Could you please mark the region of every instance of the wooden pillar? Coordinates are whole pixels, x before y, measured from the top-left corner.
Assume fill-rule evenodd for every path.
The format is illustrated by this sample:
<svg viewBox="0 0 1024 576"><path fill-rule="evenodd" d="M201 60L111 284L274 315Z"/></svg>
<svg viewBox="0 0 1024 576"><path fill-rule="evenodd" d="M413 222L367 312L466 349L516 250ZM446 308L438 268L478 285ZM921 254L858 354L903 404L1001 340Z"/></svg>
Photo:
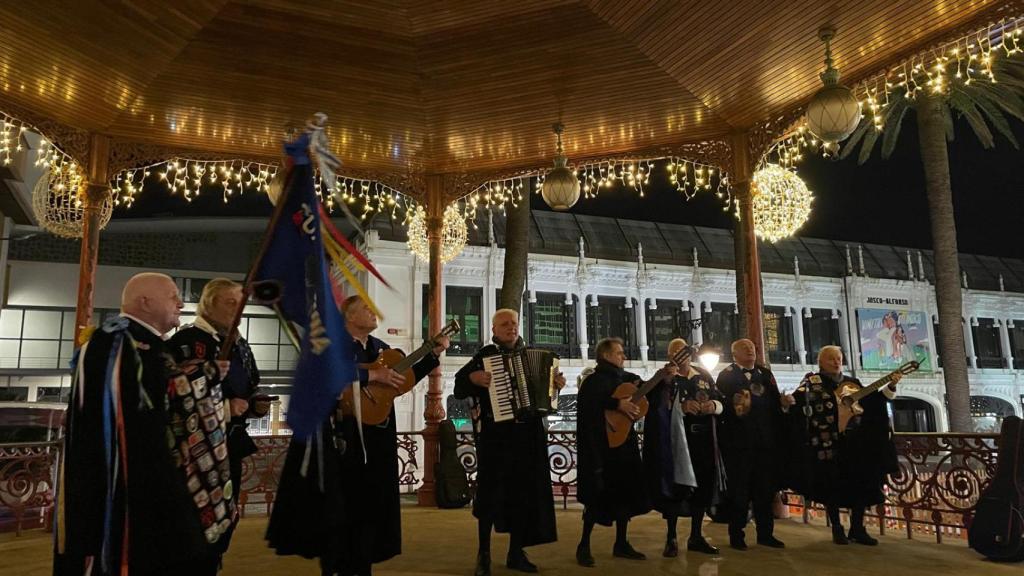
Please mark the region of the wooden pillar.
<svg viewBox="0 0 1024 576"><path fill-rule="evenodd" d="M80 193L83 205L83 215L79 278L76 311L75 334L75 346L79 347L79 334L91 324L92 319L95 272L97 264L100 224L103 203L109 193L108 173L109 140L107 136L92 134L90 138L89 164L80 189Z"/></svg>
<svg viewBox="0 0 1024 576"><path fill-rule="evenodd" d="M733 163L732 181L734 194L738 197L740 218L743 223L737 236L742 245L743 287L744 315L746 323L746 337L754 342L757 352L757 363L765 364L764 346L763 305L760 268L756 237L754 232L751 181L753 169L749 155L749 138L746 132L734 133L732 141Z"/></svg>
<svg viewBox="0 0 1024 576"><path fill-rule="evenodd" d="M445 190L443 175L432 175L427 178L426 200L427 210L427 235L429 248L428 331L431 336L438 333L442 326L442 273L441 252ZM424 443L423 457L424 461L422 484L418 492L418 505L423 506L436 506L434 482L434 467L438 460L438 424L446 417L442 401L443 389L441 369L437 367L429 375L424 414L425 427L423 431Z"/></svg>

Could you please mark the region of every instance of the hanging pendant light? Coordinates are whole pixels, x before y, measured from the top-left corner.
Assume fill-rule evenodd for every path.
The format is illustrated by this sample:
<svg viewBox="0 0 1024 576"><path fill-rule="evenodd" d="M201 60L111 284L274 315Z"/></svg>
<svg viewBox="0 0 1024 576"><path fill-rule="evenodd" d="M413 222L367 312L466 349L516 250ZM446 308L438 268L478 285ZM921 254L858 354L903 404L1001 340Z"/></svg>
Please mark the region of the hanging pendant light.
<svg viewBox="0 0 1024 576"><path fill-rule="evenodd" d="M557 154L554 160L554 168L547 173L541 186L541 193L544 200L555 211L565 211L572 207L578 200L580 195L580 184L578 179L571 169L567 167L567 159L563 152L563 147L561 137L564 127L560 122L553 125L553 130L557 136Z"/></svg>
<svg viewBox="0 0 1024 576"><path fill-rule="evenodd" d="M819 32L819 37L825 44L825 60L826 70L819 75L824 86L816 93L807 107L806 117L809 130L829 147L849 137L856 128L861 118L861 104L850 89L839 83L840 72L832 66L830 43L836 32L834 28L824 27Z"/></svg>

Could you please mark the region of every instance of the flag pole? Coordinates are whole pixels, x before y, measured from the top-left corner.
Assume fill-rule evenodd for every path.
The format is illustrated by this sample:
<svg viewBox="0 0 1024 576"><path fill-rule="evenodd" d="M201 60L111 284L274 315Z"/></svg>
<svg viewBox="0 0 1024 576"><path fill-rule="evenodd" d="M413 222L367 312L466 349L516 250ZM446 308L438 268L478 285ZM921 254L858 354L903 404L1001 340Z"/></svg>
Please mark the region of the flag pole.
<svg viewBox="0 0 1024 576"><path fill-rule="evenodd" d="M290 158L285 163L286 171L282 190L268 224L267 230L264 236L259 250L246 277L241 300L236 310L230 327L226 335L224 344L219 351L218 360L225 361L229 359L230 353L238 336L238 328L240 324L244 309L252 293L252 280L259 268L269 248L272 232L276 227L282 215L290 193L290 189L294 172L292 168Z"/></svg>

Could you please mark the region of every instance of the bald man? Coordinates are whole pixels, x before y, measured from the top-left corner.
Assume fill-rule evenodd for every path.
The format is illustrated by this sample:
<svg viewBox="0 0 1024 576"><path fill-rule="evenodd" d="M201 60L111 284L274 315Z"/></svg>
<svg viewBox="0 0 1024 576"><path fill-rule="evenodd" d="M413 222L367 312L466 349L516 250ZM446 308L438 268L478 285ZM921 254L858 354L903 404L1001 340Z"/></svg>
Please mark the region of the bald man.
<svg viewBox="0 0 1024 576"><path fill-rule="evenodd" d="M756 363L756 351L754 343L748 339L741 339L734 342L731 347L733 362L718 375L717 386L725 398L723 417L722 451L728 478L729 535L731 548L746 551L745 527L748 522L748 511L752 506L756 525L758 544L775 548L783 548L785 544L773 536L774 522L772 507L775 492L780 488L781 456L784 412L793 401L793 397L781 395L772 372L767 368Z"/></svg>
<svg viewBox="0 0 1024 576"><path fill-rule="evenodd" d="M164 342L164 335L178 325L182 302L173 279L163 274L147 273L132 276L123 289L121 315L94 331L77 355L73 367L75 376L67 416L56 519L57 533L53 574L111 576L129 572L132 576L187 574L213 576L217 570L215 542L233 526L234 508L225 502L231 497L230 472L223 443L223 416L214 398L219 377L216 366L196 366L206 377L190 381L174 362ZM210 440L214 430L220 431L221 444Z"/></svg>
<svg viewBox="0 0 1024 576"><path fill-rule="evenodd" d="M526 346L519 334L519 313L511 309L499 309L492 317L492 342L481 348L455 376L454 396L461 399L472 398L479 407L479 416L473 419L478 461L477 492L473 502L473 514L478 520L478 554L474 576L491 576L490 542L492 529L510 534L506 566L510 569L531 574L539 569L528 559L523 547L557 541L552 488L548 464L547 435L543 417L531 413L511 421L495 422L488 389L491 383L491 375L484 370L483 358L505 352L522 351ZM566 383L560 373L555 381L559 389Z"/></svg>

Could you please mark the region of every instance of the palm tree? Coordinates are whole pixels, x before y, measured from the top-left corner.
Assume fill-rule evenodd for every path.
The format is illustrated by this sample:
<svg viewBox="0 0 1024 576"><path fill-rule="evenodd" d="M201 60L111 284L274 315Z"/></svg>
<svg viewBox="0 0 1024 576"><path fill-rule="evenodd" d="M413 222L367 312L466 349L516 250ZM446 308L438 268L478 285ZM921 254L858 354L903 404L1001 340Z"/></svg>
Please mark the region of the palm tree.
<svg viewBox="0 0 1024 576"><path fill-rule="evenodd" d="M951 431L971 432L970 392L963 329L961 280L950 178L947 142L954 139L954 114L966 120L971 130L986 149L995 146L994 129L1018 149L1019 145L1013 133L1008 116L1024 121L1024 63L1015 58L999 58L992 65L995 82L986 80L952 81L944 91L920 90L916 97L909 97L905 88L892 93L879 130L871 118L865 116L856 130L844 145L839 157L846 158L860 143L859 164L867 161L881 136L881 158L888 159L894 150L903 119L910 109L916 112L922 164L925 176L934 254L935 282L939 323L942 328L939 335L939 351L942 359Z"/></svg>
<svg viewBox="0 0 1024 576"><path fill-rule="evenodd" d="M530 221L530 195L526 195L515 204L510 201L506 205L506 228L505 239L504 272L500 298L497 308L509 308L519 312L521 308L525 286L529 245Z"/></svg>

